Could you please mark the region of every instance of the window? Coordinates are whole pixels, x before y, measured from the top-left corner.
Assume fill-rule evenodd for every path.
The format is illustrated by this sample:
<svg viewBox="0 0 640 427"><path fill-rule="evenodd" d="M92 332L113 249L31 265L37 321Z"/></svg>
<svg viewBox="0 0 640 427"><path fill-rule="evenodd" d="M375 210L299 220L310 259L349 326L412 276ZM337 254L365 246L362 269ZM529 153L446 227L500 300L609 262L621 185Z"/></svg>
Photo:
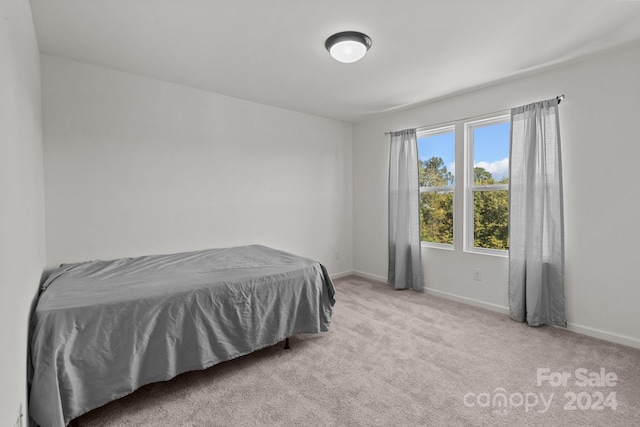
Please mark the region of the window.
<svg viewBox="0 0 640 427"><path fill-rule="evenodd" d="M448 126L433 128L418 132L420 203L420 221L421 239L424 246L453 249L456 237L464 241L463 251L504 256L508 255L509 177L510 114L506 114L470 121L458 121ZM456 214L457 202L461 208L462 215ZM456 169L460 174L456 180Z"/></svg>
<svg viewBox="0 0 640 427"><path fill-rule="evenodd" d="M418 133L420 204L420 220L421 240L431 246L452 247L454 239L454 202L455 180L455 130L454 125L442 128L432 129Z"/></svg>
<svg viewBox="0 0 640 427"><path fill-rule="evenodd" d="M465 151L467 160L465 198L465 250L475 252L499 254L509 249L508 234L509 202L508 198L509 170L510 116L506 115L472 122L465 123Z"/></svg>

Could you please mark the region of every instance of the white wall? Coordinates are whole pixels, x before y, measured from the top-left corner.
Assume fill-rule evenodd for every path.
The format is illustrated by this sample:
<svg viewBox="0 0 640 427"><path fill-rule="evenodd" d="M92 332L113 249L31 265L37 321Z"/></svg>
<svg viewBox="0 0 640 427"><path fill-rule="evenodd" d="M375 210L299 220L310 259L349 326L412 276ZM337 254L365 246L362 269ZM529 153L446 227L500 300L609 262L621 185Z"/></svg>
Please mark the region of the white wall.
<svg viewBox="0 0 640 427"><path fill-rule="evenodd" d="M36 294L45 263L44 238L43 150L42 145L39 57L29 2L21 0L1 0L0 5L0 339L2 343L0 353L0 425L13 426L18 416L19 406L26 413L26 372L28 324L31 303Z"/></svg>
<svg viewBox="0 0 640 427"><path fill-rule="evenodd" d="M638 130L640 102L640 46L631 47L555 69L421 106L379 119L354 125L353 147L354 153L354 269L370 276L387 279L387 184L389 140L384 131L416 127L497 111L564 94L566 99L560 106L560 119L564 176L566 259L566 281L565 288L569 329L640 348L640 279L635 269L637 261L637 241L640 236L640 203L637 199L638 165L640 158L640 141ZM426 287L433 292L501 311L508 311L508 259L463 253L460 244L454 252L427 248L423 253ZM483 269L483 282L473 281L473 268Z"/></svg>
<svg viewBox="0 0 640 427"><path fill-rule="evenodd" d="M324 263L332 275L352 270L352 126L345 123L244 101L169 83L43 55L42 62L43 127L45 146L45 165L47 244L47 265L53 267L61 263L183 251L259 243L313 258Z"/></svg>

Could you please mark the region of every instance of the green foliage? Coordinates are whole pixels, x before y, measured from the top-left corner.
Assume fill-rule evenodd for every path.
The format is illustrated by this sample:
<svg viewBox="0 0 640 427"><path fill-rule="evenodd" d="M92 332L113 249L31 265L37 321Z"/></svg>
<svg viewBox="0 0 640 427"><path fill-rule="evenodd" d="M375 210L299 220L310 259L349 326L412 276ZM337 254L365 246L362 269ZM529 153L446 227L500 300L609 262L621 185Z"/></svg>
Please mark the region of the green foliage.
<svg viewBox="0 0 640 427"><path fill-rule="evenodd" d="M453 192L444 193L426 192L420 194L420 211L421 233L421 240L431 242L453 244Z"/></svg>
<svg viewBox="0 0 640 427"><path fill-rule="evenodd" d="M492 174L483 168L479 167L474 167L474 185L484 185L495 184Z"/></svg>
<svg viewBox="0 0 640 427"><path fill-rule="evenodd" d="M424 241L453 244L453 192L424 192L420 194L420 212L421 240ZM433 157L427 160L419 162L419 182L420 186L437 187L451 185L454 181L454 175L448 171L442 159L438 157Z"/></svg>
<svg viewBox="0 0 640 427"><path fill-rule="evenodd" d="M424 161L419 161L419 187L437 187L450 185L454 183L454 175L448 171L446 166L444 165L444 161L439 157L433 157Z"/></svg>
<svg viewBox="0 0 640 427"><path fill-rule="evenodd" d="M474 194L474 247L498 249L509 249L508 234L508 190L493 190L491 191L476 191Z"/></svg>
<svg viewBox="0 0 640 427"><path fill-rule="evenodd" d="M482 248L509 249L508 232L508 190L503 190L474 191L474 246ZM431 242L453 244L453 192L422 192L420 196L420 210L421 240ZM427 160L419 162L419 182L421 187L425 186L434 187L451 185L455 181L452 173L448 171L442 159L438 157L433 157ZM508 184L508 177L496 182L490 172L480 167L474 167L474 185Z"/></svg>

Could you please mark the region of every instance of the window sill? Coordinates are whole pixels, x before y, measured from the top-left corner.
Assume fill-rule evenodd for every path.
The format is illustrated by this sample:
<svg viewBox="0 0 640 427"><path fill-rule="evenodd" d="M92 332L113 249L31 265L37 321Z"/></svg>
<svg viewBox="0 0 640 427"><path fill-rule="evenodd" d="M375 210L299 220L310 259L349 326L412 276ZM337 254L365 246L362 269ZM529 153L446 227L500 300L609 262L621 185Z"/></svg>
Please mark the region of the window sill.
<svg viewBox="0 0 640 427"><path fill-rule="evenodd" d="M505 258L509 258L509 250L502 250L482 248L477 248L465 248L464 251L465 253L469 253L481 255L485 255Z"/></svg>
<svg viewBox="0 0 640 427"><path fill-rule="evenodd" d="M454 249L454 245L450 244L437 243L421 241L421 248L437 249L453 251Z"/></svg>

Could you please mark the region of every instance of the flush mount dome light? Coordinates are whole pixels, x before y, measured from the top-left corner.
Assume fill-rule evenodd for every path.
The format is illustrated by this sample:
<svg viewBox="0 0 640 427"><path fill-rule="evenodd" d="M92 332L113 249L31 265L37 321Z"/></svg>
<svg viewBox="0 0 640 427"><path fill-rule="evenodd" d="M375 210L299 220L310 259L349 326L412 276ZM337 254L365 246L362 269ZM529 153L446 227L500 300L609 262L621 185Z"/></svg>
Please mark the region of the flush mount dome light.
<svg viewBox="0 0 640 427"><path fill-rule="evenodd" d="M335 34L331 36L326 40L325 45L326 48L335 60L345 63L351 63L357 61L363 57L372 44L371 39L363 33L351 31L346 31Z"/></svg>

